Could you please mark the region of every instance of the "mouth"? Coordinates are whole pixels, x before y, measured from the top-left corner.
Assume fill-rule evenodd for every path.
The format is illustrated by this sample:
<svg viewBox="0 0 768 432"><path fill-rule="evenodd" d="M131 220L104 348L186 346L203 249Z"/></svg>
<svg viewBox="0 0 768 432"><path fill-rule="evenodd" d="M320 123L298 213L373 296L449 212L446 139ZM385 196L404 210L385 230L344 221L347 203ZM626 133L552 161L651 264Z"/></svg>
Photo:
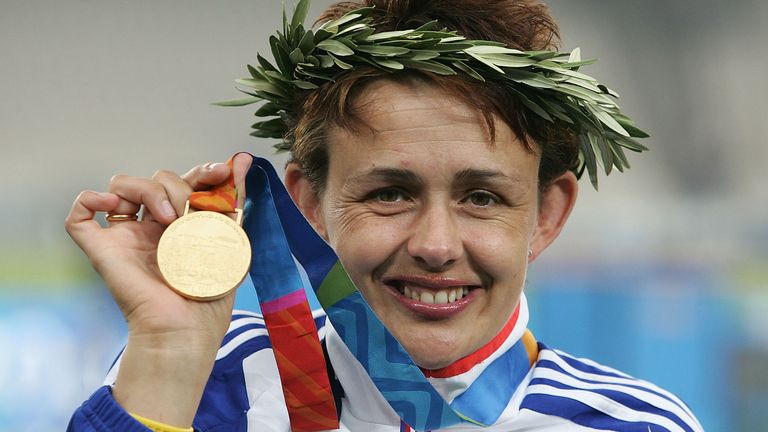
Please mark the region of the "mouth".
<svg viewBox="0 0 768 432"><path fill-rule="evenodd" d="M481 286L468 283L464 281L442 278L438 279L418 277L398 277L384 279L384 284L389 288L388 290L402 306L414 313L427 319L443 319L452 317L460 313L475 300L482 290Z"/></svg>
<svg viewBox="0 0 768 432"><path fill-rule="evenodd" d="M392 281L388 285L397 291L400 295L418 302L429 304L449 304L460 300L465 296L469 294L470 286L460 286L437 290L433 290L428 288L412 285L408 285L403 281Z"/></svg>

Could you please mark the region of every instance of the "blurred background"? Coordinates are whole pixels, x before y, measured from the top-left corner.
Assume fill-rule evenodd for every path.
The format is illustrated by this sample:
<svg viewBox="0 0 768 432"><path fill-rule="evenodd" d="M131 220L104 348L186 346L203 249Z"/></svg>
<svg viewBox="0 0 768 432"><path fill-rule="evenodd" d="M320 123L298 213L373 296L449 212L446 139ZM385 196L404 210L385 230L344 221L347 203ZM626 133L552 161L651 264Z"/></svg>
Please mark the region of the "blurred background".
<svg viewBox="0 0 768 432"><path fill-rule="evenodd" d="M768 431L768 196L764 172L768 154L768 81L762 78L768 65L768 1L660 0L609 2L594 0L549 0L549 4L561 25L565 49L581 47L583 56L601 60L586 70L622 93L622 108L653 136L645 142L653 151L641 157L630 155L631 171L601 179L599 194L585 182L571 221L558 242L534 263L527 278L533 331L544 343L621 369L671 390L687 401L708 431ZM181 172L205 161L222 161L240 149L272 156L271 143L249 138L252 108L214 108L208 102L237 97L232 79L247 75L244 64L255 62L256 52L267 52L267 36L279 26L281 1L234 1L0 0L0 183L4 187L0 216L0 431L63 431L72 411L97 388L126 337L122 318L83 255L64 233L63 221L75 196L83 189L104 190L111 175L118 173L147 176L161 168ZM242 289L238 301L246 307L256 294ZM314 1L313 16L329 1Z"/></svg>

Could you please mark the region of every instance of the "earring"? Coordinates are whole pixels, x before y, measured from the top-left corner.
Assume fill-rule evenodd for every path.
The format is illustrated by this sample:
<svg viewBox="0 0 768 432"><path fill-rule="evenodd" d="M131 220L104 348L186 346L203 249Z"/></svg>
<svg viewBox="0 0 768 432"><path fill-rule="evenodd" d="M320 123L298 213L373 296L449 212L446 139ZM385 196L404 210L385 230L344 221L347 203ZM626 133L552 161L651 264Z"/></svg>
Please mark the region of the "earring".
<svg viewBox="0 0 768 432"><path fill-rule="evenodd" d="M529 258L532 257L533 253L533 251L529 249L527 252L527 255Z"/></svg>

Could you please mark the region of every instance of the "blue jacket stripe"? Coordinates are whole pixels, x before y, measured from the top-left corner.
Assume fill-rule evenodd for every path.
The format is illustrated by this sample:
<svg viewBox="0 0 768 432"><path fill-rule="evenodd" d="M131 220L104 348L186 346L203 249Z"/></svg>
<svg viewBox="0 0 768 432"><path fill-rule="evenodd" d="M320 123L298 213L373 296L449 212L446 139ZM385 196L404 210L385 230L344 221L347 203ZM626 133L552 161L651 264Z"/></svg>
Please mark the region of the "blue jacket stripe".
<svg viewBox="0 0 768 432"><path fill-rule="evenodd" d="M541 394L530 394L525 397L520 408L565 419L582 426L596 429L623 432L670 432L669 430L654 423L642 422L628 422L614 418L579 401L572 399L553 395Z"/></svg>
<svg viewBox="0 0 768 432"><path fill-rule="evenodd" d="M554 380L541 378L535 378L531 381L530 385L540 384L547 385L557 388L566 389L587 390L593 393L600 394L625 406L635 411L658 415L665 417L674 422L687 432L694 432L692 428L678 416L671 412L657 407L645 401L639 399L633 396L616 390L602 389L582 389L565 384Z"/></svg>
<svg viewBox="0 0 768 432"><path fill-rule="evenodd" d="M604 384L611 384L634 389L646 392L663 398L674 404L690 416L688 409L666 393L657 391L653 389L643 385L643 381L635 380L636 384L628 384L625 382L600 381L587 379L575 375L567 371L554 362L547 360L541 360L537 365L538 367L552 370L572 377L582 382L586 383L599 385Z"/></svg>

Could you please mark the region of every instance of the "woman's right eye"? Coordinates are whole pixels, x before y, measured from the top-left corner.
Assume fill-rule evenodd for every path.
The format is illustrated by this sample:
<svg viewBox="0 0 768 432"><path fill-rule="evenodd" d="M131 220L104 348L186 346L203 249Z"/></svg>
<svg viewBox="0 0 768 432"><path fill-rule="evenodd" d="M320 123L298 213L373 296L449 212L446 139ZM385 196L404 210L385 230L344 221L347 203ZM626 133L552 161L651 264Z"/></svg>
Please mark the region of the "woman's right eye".
<svg viewBox="0 0 768 432"><path fill-rule="evenodd" d="M393 203L405 200L403 192L397 189L383 189L373 193L372 198L381 202Z"/></svg>

